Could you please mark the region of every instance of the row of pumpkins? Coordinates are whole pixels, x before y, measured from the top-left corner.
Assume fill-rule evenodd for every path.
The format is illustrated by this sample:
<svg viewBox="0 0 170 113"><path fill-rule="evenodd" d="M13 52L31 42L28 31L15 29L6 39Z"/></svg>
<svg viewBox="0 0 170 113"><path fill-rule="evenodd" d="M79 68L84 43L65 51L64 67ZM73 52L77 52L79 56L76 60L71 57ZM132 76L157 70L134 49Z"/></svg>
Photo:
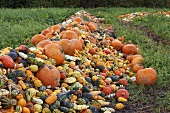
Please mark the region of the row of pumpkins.
<svg viewBox="0 0 170 113"><path fill-rule="evenodd" d="M139 84L154 85L157 79L157 72L152 68L145 68L142 64L144 61L143 57L138 53L138 46L134 44L128 44L124 42L124 36L120 37L116 37L112 26L104 23L104 19L95 17L84 11L79 11L62 23L49 27L41 32L41 34L34 35L31 40L31 42L35 47L29 47L25 45L22 45L14 49L9 47L5 48L0 51L0 112L9 113L17 112L18 113L63 113L98 113L102 112L107 113L115 112L115 109L120 110L124 108L124 103L129 99L129 94L126 88L129 81L134 81ZM84 17L88 18L89 21L83 21Z"/></svg>
<svg viewBox="0 0 170 113"><path fill-rule="evenodd" d="M127 14L119 15L118 18L120 18L122 22L126 22L124 23L129 22L130 22L134 20L135 18L139 18L145 16L152 15L150 14L155 15L165 15L165 17L170 17L170 11L164 12L166 11L161 11L163 12L159 11L155 13L143 12L138 12Z"/></svg>

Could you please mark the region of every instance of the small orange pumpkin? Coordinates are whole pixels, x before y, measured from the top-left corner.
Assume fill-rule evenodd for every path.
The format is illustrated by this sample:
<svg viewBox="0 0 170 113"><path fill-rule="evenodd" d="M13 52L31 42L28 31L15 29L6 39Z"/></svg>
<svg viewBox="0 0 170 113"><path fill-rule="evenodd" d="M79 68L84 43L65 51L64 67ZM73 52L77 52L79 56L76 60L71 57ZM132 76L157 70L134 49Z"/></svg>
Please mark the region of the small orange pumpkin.
<svg viewBox="0 0 170 113"><path fill-rule="evenodd" d="M80 23L82 22L82 19L80 17L76 17L74 20L75 22Z"/></svg>
<svg viewBox="0 0 170 113"><path fill-rule="evenodd" d="M22 98L17 102L18 107L19 106L24 107L26 106L26 100Z"/></svg>
<svg viewBox="0 0 170 113"><path fill-rule="evenodd" d="M137 47L133 44L126 44L128 45L124 45L122 48L122 52L125 54L137 54L138 52Z"/></svg>
<svg viewBox="0 0 170 113"><path fill-rule="evenodd" d="M70 40L75 38L78 39L78 37L77 33L73 32L75 31L68 30L64 32L62 36L62 39L69 39Z"/></svg>
<svg viewBox="0 0 170 113"><path fill-rule="evenodd" d="M31 38L31 41L34 46L35 45L39 42L43 40L44 40L48 39L43 35L41 34L37 34L35 35Z"/></svg>
<svg viewBox="0 0 170 113"><path fill-rule="evenodd" d="M91 31L96 31L97 30L97 26L94 22L90 22L89 21L88 26Z"/></svg>
<svg viewBox="0 0 170 113"><path fill-rule="evenodd" d="M156 71L152 68L144 68L146 69L142 69L137 72L136 77L136 81L138 84L151 85L155 85L155 84L157 80L157 76L158 76Z"/></svg>
<svg viewBox="0 0 170 113"><path fill-rule="evenodd" d="M122 42L116 39L111 42L111 46L115 48L113 49L120 50L121 50L122 46Z"/></svg>
<svg viewBox="0 0 170 113"><path fill-rule="evenodd" d="M144 66L140 64L136 64L132 67L132 71L135 73L137 73L139 70L144 68Z"/></svg>
<svg viewBox="0 0 170 113"><path fill-rule="evenodd" d="M51 65L45 65L44 67L39 70L36 74L36 77L40 80L42 80L40 81L44 84L42 85L49 86L50 85L55 87L58 86L60 79L60 72L59 71L55 66Z"/></svg>
<svg viewBox="0 0 170 113"><path fill-rule="evenodd" d="M55 60L56 61L56 65L60 65L63 64L64 60L64 55L61 51L61 46L57 44L51 43L53 44L49 44L44 47L44 54L49 58L51 58Z"/></svg>

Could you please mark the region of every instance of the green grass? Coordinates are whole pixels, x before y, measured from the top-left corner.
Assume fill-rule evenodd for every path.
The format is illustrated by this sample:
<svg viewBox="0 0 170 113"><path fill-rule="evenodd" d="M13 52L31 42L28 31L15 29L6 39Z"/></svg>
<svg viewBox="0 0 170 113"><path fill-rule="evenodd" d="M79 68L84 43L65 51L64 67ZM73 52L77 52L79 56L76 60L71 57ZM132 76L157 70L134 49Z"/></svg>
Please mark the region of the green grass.
<svg viewBox="0 0 170 113"><path fill-rule="evenodd" d="M131 41L138 45L139 45L140 51L145 60L144 67L153 67L158 73L158 80L155 86L150 86L136 85L135 83L131 84L129 89L130 95L130 100L136 102L147 103L152 102L156 102L157 107L153 108L154 112L161 112L170 110L170 99L169 101L170 95L170 89L168 89L170 86L170 46L166 46L161 44L157 44L149 38L140 30L132 30L131 28L133 24L138 24L146 26L151 29L151 31L165 38L170 39L170 32L168 32L170 28L167 22L170 22L164 17L157 17L159 16L153 17L151 16L142 18L134 21L134 23L130 25L124 26L120 25L120 21L117 17L122 14L131 13L139 11L141 12L145 11L152 12L163 11L167 11L170 9L161 9L139 8L97 8L93 9L85 9L90 13L99 17L103 17L106 19L106 23L110 23L114 27L116 31L116 35L120 37L124 35L126 36L126 41ZM65 19L79 10L79 8L75 9L67 8L47 8L49 9L42 8L34 9L1 9L0 12L0 41L1 39L0 50L8 46L13 47L17 47L21 44L26 44L32 46L30 43L24 43L24 39L30 39L34 35L41 32L44 29L51 25L62 22ZM154 99L148 98L150 92L156 95ZM161 94L164 90L164 96L160 98L159 90ZM144 108L145 110L145 105Z"/></svg>
<svg viewBox="0 0 170 113"><path fill-rule="evenodd" d="M32 36L39 33L40 32L50 26L55 24L60 23L70 16L70 15L79 10L80 9L62 8L64 9L58 8L51 8L47 9L41 8L35 8L31 9L0 9L0 32L1 30L0 39L1 40L0 49L9 46L14 48L21 44L25 44L24 41L26 39L31 39Z"/></svg>
<svg viewBox="0 0 170 113"><path fill-rule="evenodd" d="M135 19L134 23L137 25L146 26L150 29L151 32L153 32L158 35L165 38L170 40L170 34L169 36L170 32L170 18L167 17L163 15L150 15L140 18Z"/></svg>

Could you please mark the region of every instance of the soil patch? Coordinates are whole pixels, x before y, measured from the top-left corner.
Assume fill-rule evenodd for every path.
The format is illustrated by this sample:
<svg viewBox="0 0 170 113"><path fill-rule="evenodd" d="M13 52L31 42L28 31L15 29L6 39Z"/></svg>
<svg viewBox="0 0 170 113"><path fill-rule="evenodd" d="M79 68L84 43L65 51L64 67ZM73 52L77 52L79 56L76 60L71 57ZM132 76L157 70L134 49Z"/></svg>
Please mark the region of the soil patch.
<svg viewBox="0 0 170 113"><path fill-rule="evenodd" d="M119 25L124 25L125 26L129 25L133 26L131 28L131 30L141 30L146 36L150 38L155 42L158 44L162 43L164 45L169 45L170 47L170 40L167 39L163 37L158 35L155 33L151 32L149 28L146 26L136 25L132 25L133 24L129 22L125 22L127 23L122 23Z"/></svg>

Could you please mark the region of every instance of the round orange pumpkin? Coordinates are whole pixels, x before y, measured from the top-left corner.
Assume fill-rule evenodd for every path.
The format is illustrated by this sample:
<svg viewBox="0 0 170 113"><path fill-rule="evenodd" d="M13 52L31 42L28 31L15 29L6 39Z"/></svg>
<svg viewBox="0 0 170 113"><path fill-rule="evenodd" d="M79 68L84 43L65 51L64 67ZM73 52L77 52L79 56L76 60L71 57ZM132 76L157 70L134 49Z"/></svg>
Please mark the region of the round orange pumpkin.
<svg viewBox="0 0 170 113"><path fill-rule="evenodd" d="M43 40L41 41L37 44L37 48L43 48L47 45L53 43L49 40Z"/></svg>
<svg viewBox="0 0 170 113"><path fill-rule="evenodd" d="M62 36L62 39L69 39L70 40L75 38L78 39L78 36L74 31L68 30L64 32Z"/></svg>
<svg viewBox="0 0 170 113"><path fill-rule="evenodd" d="M156 71L152 68L144 68L146 69L142 69L137 72L136 77L136 82L139 84L150 85L154 85L155 84L157 80L157 76L158 76Z"/></svg>
<svg viewBox="0 0 170 113"><path fill-rule="evenodd" d="M61 51L61 46L60 46L57 44L51 43L53 44L49 44L44 47L44 54L49 58L51 58L55 60L57 66L58 65L59 65L63 64L64 60L64 55Z"/></svg>
<svg viewBox="0 0 170 113"><path fill-rule="evenodd" d="M59 85L60 77L60 72L59 71L55 66L51 65L45 65L44 67L39 70L36 74L36 76L40 81L41 79L42 84L46 86L50 86L50 85L55 87Z"/></svg>
<svg viewBox="0 0 170 113"><path fill-rule="evenodd" d="M71 40L65 39L61 39L63 40L58 41L58 43L63 49L65 54L73 56L75 52L75 46Z"/></svg>
<svg viewBox="0 0 170 113"><path fill-rule="evenodd" d="M41 34L37 34L35 35L31 38L31 41L34 46L35 45L39 42L43 40L44 40L48 39L43 35Z"/></svg>
<svg viewBox="0 0 170 113"><path fill-rule="evenodd" d="M134 44L126 44L128 45L124 45L122 48L122 52L125 54L137 54L138 53L137 48Z"/></svg>
<svg viewBox="0 0 170 113"><path fill-rule="evenodd" d="M71 39L72 43L73 41L73 45L74 45L76 50L78 50L82 51L83 49L81 41L77 39Z"/></svg>
<svg viewBox="0 0 170 113"><path fill-rule="evenodd" d="M116 39L111 42L111 46L115 48L113 49L120 50L121 50L122 46L122 42Z"/></svg>

